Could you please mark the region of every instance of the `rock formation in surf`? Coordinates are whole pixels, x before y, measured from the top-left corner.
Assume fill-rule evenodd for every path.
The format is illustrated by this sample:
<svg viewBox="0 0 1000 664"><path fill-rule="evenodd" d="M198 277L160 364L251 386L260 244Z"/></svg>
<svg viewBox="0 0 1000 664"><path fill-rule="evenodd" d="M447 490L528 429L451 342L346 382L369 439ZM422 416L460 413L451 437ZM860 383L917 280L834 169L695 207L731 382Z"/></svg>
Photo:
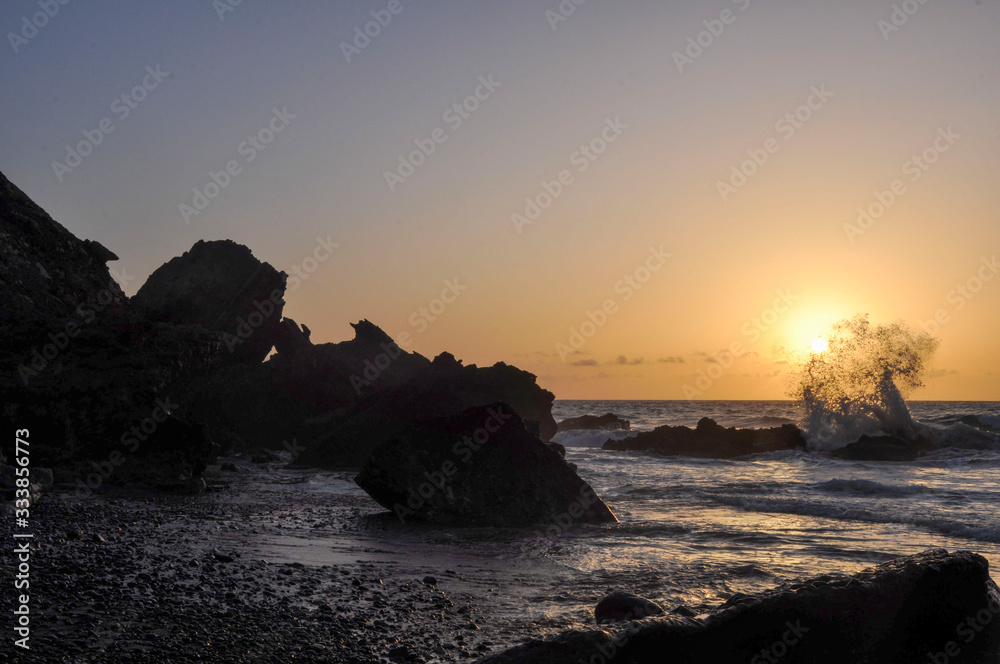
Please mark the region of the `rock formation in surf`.
<svg viewBox="0 0 1000 664"><path fill-rule="evenodd" d="M630 422L612 413L608 413L602 416L586 415L573 418L569 418L558 423L557 428L557 432L561 432L573 430L607 430L611 431L626 430L630 430L631 426Z"/></svg>
<svg viewBox="0 0 1000 664"><path fill-rule="evenodd" d="M536 640L478 660L479 664L549 664L600 661L610 664L660 664L665 661L736 663L771 661L786 663L847 662L878 664L889 662L957 662L984 664L995 661L1000 648L1000 590L990 577L988 560L974 553L931 550L918 555L892 560L851 576L827 575L787 585L753 596L736 595L704 619L669 616L649 618L614 634L602 630L574 631L543 641Z"/></svg>
<svg viewBox="0 0 1000 664"><path fill-rule="evenodd" d="M618 520L588 484L571 469L559 454L528 433L521 418L504 402L470 408L455 416L411 423L391 436L372 453L356 481L369 495L404 521L411 518L435 523L504 526L533 524L543 527L550 525L565 529L581 523L604 523Z"/></svg>
<svg viewBox="0 0 1000 664"><path fill-rule="evenodd" d="M610 439L604 444L603 449L612 450L645 450L664 455L673 455L703 458L717 458L724 459L753 454L783 450L805 449L806 442L800 431L793 425L787 424L780 427L763 429L747 429L725 428L708 418L702 418L695 429L683 426L662 426L648 432L641 432L636 436L618 440Z"/></svg>

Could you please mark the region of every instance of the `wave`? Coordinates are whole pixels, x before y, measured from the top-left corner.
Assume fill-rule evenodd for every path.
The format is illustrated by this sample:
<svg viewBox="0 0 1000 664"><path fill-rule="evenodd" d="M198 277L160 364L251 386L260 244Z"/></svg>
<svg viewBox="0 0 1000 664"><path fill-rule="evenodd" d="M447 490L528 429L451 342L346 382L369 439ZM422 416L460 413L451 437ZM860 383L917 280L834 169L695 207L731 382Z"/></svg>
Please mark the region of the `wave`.
<svg viewBox="0 0 1000 664"><path fill-rule="evenodd" d="M719 503L753 512L786 514L833 519L843 521L854 521L870 523L908 525L917 527L944 535L993 543L1000 543L1000 526L993 525L985 526L958 522L951 519L913 516L908 514L895 513L889 509L870 510L866 508L819 502L813 500L756 498L710 495L706 496Z"/></svg>
<svg viewBox="0 0 1000 664"><path fill-rule="evenodd" d="M553 442L557 442L568 448L599 448L610 439L619 440L636 435L638 431L617 431L595 430L571 430L556 434L552 439Z"/></svg>
<svg viewBox="0 0 1000 664"><path fill-rule="evenodd" d="M812 485L813 489L826 493L833 493L872 496L902 497L923 494L933 494L940 493L939 491L923 485L898 485L886 484L872 480L858 479L835 479Z"/></svg>

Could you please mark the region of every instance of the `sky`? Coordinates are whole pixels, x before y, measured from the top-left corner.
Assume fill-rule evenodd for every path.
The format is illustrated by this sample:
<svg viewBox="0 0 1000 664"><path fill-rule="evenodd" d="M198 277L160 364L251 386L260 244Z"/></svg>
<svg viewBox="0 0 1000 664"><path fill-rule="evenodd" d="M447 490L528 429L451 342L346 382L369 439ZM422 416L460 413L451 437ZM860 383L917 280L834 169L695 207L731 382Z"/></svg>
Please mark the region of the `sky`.
<svg viewBox="0 0 1000 664"><path fill-rule="evenodd" d="M314 343L352 338L351 322L369 318L410 350L432 357L447 350L469 365L505 361L530 371L560 399L786 399L796 365L832 322L864 312L874 324L901 321L940 340L918 399L1000 400L998 170L1000 166L1000 6L996 0L654 2L650 0L267 2L263 0L123 1L11 0L0 8L0 170L76 236L98 240L121 257L110 265L127 293L134 294L153 270L202 239L233 239L291 275L285 314L310 327Z"/></svg>

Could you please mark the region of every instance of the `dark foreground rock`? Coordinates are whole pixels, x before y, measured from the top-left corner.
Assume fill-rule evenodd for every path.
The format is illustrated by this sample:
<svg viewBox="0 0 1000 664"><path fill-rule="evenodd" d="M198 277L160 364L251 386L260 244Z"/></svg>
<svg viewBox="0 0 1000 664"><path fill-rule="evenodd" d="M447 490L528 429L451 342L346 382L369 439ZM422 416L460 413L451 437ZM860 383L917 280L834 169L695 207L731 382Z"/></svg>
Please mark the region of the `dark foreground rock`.
<svg viewBox="0 0 1000 664"><path fill-rule="evenodd" d="M869 664L924 662L996 663L1000 649L1000 591L990 577L987 559L973 553L932 550L913 556L896 559L851 576L822 576L753 596L736 596L704 620L677 617L655 618L613 635L604 631L570 632L551 640L532 642L480 660L481 664L551 664L592 660L595 656L608 663L660 664L665 661L681 663L779 661L783 664L842 662Z"/></svg>
<svg viewBox="0 0 1000 664"><path fill-rule="evenodd" d="M608 413L602 416L586 415L574 418L569 418L558 423L557 428L557 432L561 432L575 430L606 430L610 431L625 430L631 430L630 422L612 413Z"/></svg>
<svg viewBox="0 0 1000 664"><path fill-rule="evenodd" d="M198 489L196 480L215 451L206 429L175 415L177 396L193 376L212 370L222 351L222 339L199 325L179 325L150 321L135 313L104 262L118 257L95 241L77 239L0 174L0 349L0 424L9 431L26 429L33 467L49 467L61 478L81 481L91 489L127 477L153 486ZM10 459L13 436L1 444Z"/></svg>
<svg viewBox="0 0 1000 664"><path fill-rule="evenodd" d="M865 435L861 437L858 441L833 451L830 455L845 460L870 461L884 461L903 462L915 460L924 454L923 446L919 442L893 436L878 436L874 437Z"/></svg>
<svg viewBox="0 0 1000 664"><path fill-rule="evenodd" d="M666 613L661 606L649 600L632 594L619 591L615 591L602 599L595 608L595 619L598 624L642 619L648 617Z"/></svg>
<svg viewBox="0 0 1000 664"><path fill-rule="evenodd" d="M747 429L725 428L708 418L702 418L695 429L683 426L661 426L650 432L640 432L637 436L618 440L608 440L602 448L608 450L645 450L664 455L672 455L702 458L730 458L752 454L784 450L805 449L806 442L800 430L793 425L787 424L780 427L763 429Z"/></svg>
<svg viewBox="0 0 1000 664"><path fill-rule="evenodd" d="M575 473L558 453L527 433L523 422L508 404L497 403L490 406L471 408L456 416L411 424L375 449L356 481L374 499L402 519L412 518L438 523L460 523L503 526L552 523L565 527L580 523L617 522L614 515L586 482Z"/></svg>

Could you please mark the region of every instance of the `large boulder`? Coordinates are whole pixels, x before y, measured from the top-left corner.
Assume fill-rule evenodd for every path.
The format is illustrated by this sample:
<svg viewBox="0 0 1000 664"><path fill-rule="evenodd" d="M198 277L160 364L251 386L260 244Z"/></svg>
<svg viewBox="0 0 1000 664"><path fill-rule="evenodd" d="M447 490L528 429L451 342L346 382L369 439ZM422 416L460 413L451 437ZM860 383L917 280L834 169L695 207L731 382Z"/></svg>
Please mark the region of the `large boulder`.
<svg viewBox="0 0 1000 664"><path fill-rule="evenodd" d="M199 241L186 253L169 261L153 272L132 299L133 306L146 320L175 324L195 324L223 333L228 350L236 360L258 365L265 359L277 340L286 338L281 323L287 275L254 257L249 248L229 240L219 241Z"/></svg>
<svg viewBox="0 0 1000 664"><path fill-rule="evenodd" d="M645 450L664 455L727 459L752 454L784 450L805 449L806 441L799 429L790 423L777 428L755 429L724 428L709 418L702 418L695 429L683 426L662 426L648 432L641 432L636 436L618 440L610 439L603 445L604 450Z"/></svg>
<svg viewBox="0 0 1000 664"><path fill-rule="evenodd" d="M45 322L55 331L70 318L85 316L95 310L120 308L126 298L104 263L110 260L118 260L116 256L97 242L79 239L57 222L0 173L0 335L7 326Z"/></svg>
<svg viewBox="0 0 1000 664"><path fill-rule="evenodd" d="M566 419L558 423L557 428L557 432L562 432L574 430L605 430L609 431L630 430L631 428L630 422L612 413L608 413L601 416L587 415Z"/></svg>
<svg viewBox="0 0 1000 664"><path fill-rule="evenodd" d="M893 560L850 576L827 575L788 585L754 596L737 595L703 620L675 617L653 618L613 634L601 630L570 632L546 641L536 641L478 660L482 664L552 664L590 660L595 655L610 664L660 664L668 652L671 661L732 664L759 661L779 661L783 664L842 662L877 664L901 662L995 663L1000 653L1000 590L990 577L988 560L974 553L935 550Z"/></svg>
<svg viewBox="0 0 1000 664"><path fill-rule="evenodd" d="M374 499L402 519L412 518L435 523L503 526L537 524L555 524L563 528L579 523L601 523L618 521L610 509L559 455L527 432L523 422L508 404L497 403L469 409L456 416L412 423L375 449L355 481Z"/></svg>

